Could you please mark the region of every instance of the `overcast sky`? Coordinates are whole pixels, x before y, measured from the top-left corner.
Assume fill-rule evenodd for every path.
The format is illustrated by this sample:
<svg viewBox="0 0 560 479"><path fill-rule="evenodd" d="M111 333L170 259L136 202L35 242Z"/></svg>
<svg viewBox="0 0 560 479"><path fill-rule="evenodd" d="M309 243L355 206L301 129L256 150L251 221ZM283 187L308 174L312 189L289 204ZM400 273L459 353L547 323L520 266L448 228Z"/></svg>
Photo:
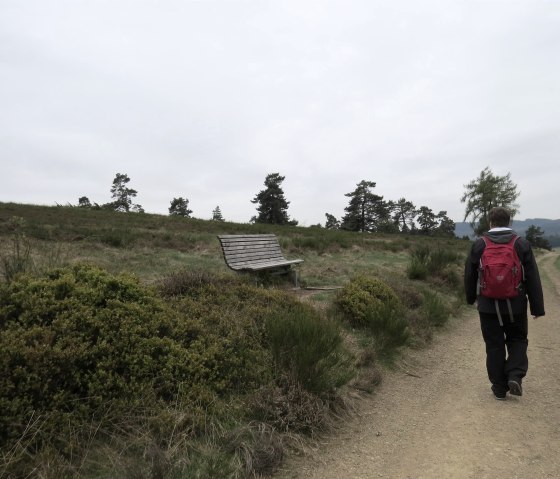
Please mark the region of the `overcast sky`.
<svg viewBox="0 0 560 479"><path fill-rule="evenodd" d="M109 190L116 173L126 173L145 212L166 214L173 197L186 197L195 217L208 219L218 204L226 220L246 222L257 212L251 200L262 188L266 174L277 172L286 177L282 186L290 204L288 214L302 225L325 223L325 212L342 217L350 193L361 180L375 181L375 192L388 200L406 199L439 212L444 209L455 222L463 219L465 205L459 201L465 186L488 165L496 175L510 174L520 191L518 219L560 217L560 1L551 1L301 0L198 0L0 0L0 201L51 205L77 202L82 195L99 204L111 201Z"/></svg>

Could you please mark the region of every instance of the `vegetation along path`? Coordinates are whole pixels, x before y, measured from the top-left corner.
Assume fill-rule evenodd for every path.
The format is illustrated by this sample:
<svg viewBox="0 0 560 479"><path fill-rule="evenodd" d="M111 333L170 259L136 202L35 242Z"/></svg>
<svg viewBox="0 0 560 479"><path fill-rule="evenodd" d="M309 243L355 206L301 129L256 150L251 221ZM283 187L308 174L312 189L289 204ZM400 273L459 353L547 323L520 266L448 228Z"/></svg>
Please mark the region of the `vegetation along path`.
<svg viewBox="0 0 560 479"><path fill-rule="evenodd" d="M380 477L401 479L440 478L560 478L560 407L560 281L560 274L554 263L559 256L555 253L546 253L539 260L545 291L546 316L537 320L529 319L529 371L524 383L524 396L518 397L508 396L507 401L496 401L492 396L486 376L484 347L476 311L470 309L434 340L429 348L407 354L395 372L387 374L376 393L361 404L359 413L347 422L333 435L321 442L310 456L292 459L277 476L284 478L371 478Z"/></svg>

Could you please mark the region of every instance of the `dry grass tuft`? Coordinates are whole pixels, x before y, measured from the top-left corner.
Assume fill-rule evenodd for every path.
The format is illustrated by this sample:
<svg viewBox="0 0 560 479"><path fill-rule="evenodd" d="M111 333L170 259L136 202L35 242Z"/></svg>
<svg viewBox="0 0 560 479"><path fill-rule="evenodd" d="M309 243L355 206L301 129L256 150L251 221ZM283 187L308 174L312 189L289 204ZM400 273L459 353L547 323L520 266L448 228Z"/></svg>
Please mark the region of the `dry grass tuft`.
<svg viewBox="0 0 560 479"><path fill-rule="evenodd" d="M285 378L281 387L273 384L260 388L249 400L249 407L254 411L255 417L267 422L276 430L281 432L302 433L311 436L326 427L328 421L330 408L328 402L309 392L298 382Z"/></svg>
<svg viewBox="0 0 560 479"><path fill-rule="evenodd" d="M231 432L226 439L226 449L235 454L242 462L245 475L249 477L269 476L277 470L282 462L284 455L284 446L282 437L274 428L267 424L262 422L252 422Z"/></svg>

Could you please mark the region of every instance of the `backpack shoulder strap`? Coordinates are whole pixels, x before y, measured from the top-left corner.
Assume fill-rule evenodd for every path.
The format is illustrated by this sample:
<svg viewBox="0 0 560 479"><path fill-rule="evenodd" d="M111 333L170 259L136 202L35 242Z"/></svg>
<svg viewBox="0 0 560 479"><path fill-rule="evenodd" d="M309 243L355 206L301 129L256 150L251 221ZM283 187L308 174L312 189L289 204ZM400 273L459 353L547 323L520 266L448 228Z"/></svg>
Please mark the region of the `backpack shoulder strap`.
<svg viewBox="0 0 560 479"><path fill-rule="evenodd" d="M514 235L514 237L512 240L512 248L521 266L522 276L522 280L523 284L526 281L525 270L522 260L516 248L515 247L517 240L521 237L518 235Z"/></svg>

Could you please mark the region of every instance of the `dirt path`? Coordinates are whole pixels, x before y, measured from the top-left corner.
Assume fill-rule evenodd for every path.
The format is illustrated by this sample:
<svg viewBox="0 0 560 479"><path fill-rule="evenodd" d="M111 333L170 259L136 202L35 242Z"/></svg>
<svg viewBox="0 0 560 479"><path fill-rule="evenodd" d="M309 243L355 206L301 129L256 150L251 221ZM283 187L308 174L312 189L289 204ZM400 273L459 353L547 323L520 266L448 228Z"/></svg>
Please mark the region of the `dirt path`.
<svg viewBox="0 0 560 479"><path fill-rule="evenodd" d="M401 372L389 373L374 396L364 401L357 416L349 421L334 435L322 442L310 457L291 459L278 478L354 479L382 477L400 479L443 478L560 478L560 276L553 264L558 254L550 253L540 258L540 269L545 289L546 316L537 320L529 319L529 370L524 382L524 394L521 398L509 396L506 401L496 401L492 396L486 374L484 349L477 314L474 308L457 320L426 349L409 353L405 359L407 366L418 378Z"/></svg>

